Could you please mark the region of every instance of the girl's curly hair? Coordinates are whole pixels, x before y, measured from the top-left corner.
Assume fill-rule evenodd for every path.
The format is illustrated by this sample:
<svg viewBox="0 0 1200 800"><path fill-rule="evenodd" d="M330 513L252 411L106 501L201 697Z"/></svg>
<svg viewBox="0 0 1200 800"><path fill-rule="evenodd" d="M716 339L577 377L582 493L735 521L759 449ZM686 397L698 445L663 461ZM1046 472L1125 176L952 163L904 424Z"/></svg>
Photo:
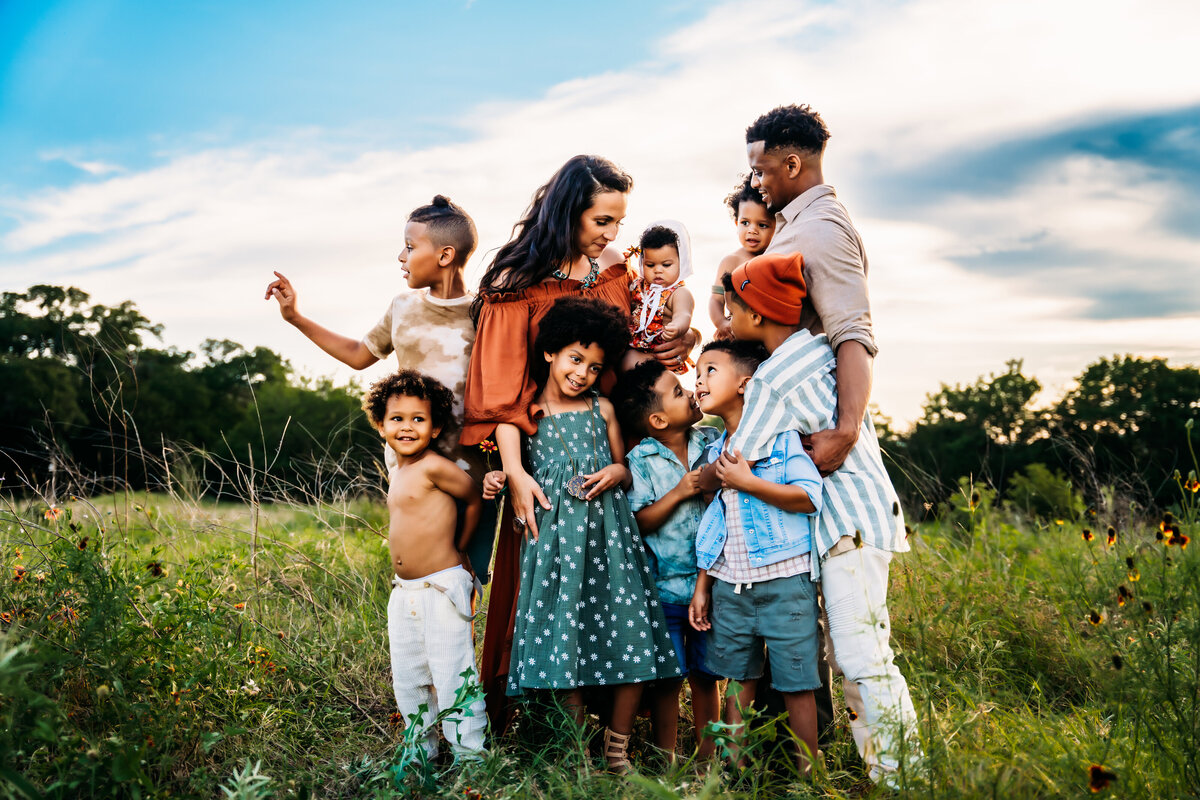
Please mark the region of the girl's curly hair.
<svg viewBox="0 0 1200 800"><path fill-rule="evenodd" d="M539 368L541 374L537 376L539 385L544 382L546 365L540 353L556 353L576 342L586 345L597 344L603 352L606 365L611 365L623 356L630 343L630 320L627 312L599 299L571 296L558 299L551 307L540 323L534 346L530 364Z"/></svg>
<svg viewBox="0 0 1200 800"><path fill-rule="evenodd" d="M431 410L431 420L434 427L444 431L452 420L453 393L438 380L413 370L404 369L373 383L363 399L362 407L373 424L378 427L384 422L388 400L393 397L412 397L429 401Z"/></svg>

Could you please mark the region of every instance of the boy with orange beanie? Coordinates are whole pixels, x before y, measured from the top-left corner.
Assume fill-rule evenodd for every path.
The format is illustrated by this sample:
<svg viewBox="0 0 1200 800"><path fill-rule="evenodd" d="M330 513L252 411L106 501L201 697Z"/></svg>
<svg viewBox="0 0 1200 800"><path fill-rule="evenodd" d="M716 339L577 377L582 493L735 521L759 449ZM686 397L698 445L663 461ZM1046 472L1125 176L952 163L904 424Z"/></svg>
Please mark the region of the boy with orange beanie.
<svg viewBox="0 0 1200 800"><path fill-rule="evenodd" d="M819 525L815 526L813 578L820 576L833 669L844 674L844 692L851 715L851 730L873 780L890 782L901 763L911 764L920 753L916 733L916 716L905 679L894 664L886 599L889 564L893 553L909 550L898 498L885 470L871 418L865 415L857 441L842 467L825 477ZM806 290L800 253L769 253L752 259L723 277L735 338L762 342L770 354L746 384L742 421L727 442L726 451L755 461L767 455L776 436L789 429L805 434L833 428L837 421L836 360L825 334L813 334L799 325Z"/></svg>

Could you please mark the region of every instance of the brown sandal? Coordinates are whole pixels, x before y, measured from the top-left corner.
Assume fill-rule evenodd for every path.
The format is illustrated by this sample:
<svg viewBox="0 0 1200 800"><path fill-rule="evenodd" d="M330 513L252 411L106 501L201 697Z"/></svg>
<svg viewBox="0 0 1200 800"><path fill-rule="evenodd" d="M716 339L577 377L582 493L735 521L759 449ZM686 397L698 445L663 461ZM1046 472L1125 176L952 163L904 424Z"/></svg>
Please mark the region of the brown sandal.
<svg viewBox="0 0 1200 800"><path fill-rule="evenodd" d="M603 752L609 771L624 775L632 771L633 767L627 755L628 745L632 734L620 734L606 727L604 737Z"/></svg>

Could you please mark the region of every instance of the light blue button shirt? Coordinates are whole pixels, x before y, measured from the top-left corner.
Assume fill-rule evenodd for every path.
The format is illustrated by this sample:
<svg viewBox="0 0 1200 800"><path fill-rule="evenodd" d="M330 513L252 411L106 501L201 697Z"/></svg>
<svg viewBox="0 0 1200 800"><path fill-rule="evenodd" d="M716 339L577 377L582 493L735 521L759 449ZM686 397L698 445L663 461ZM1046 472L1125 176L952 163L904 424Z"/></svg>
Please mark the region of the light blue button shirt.
<svg viewBox="0 0 1200 800"><path fill-rule="evenodd" d="M659 530L642 534L643 541L650 550L651 565L660 599L665 602L687 605L692 600L697 574L695 542L697 532L705 507L702 496L696 496L681 503ZM688 442L688 467L684 466L670 449L655 439L647 437L629 452L627 461L632 477L632 486L627 495L632 509L635 513L660 499L678 484L686 472L702 464L706 446L720 437L716 428L695 425L690 431Z"/></svg>

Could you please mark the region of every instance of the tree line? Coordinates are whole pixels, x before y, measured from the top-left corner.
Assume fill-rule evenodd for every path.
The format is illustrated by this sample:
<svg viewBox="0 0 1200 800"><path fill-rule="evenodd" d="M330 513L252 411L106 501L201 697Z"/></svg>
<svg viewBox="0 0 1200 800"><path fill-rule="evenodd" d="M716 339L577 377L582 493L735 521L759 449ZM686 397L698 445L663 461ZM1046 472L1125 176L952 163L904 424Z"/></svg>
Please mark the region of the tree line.
<svg viewBox="0 0 1200 800"><path fill-rule="evenodd" d="M0 295L0 486L7 491L54 486L58 489L162 488L173 481L210 494L245 497L249 490L321 495L328 490L350 491L377 480L378 438L360 411L359 387L299 379L285 359L265 347L248 348L230 340L207 339L196 352L151 346L163 331L128 301L115 306L96 304L79 288L41 285ZM1187 475L1193 464L1185 425L1200 413L1200 369L1169 366L1164 359L1114 355L1089 364L1063 396L1049 406L1032 405L1042 384L1023 373L1019 359L969 385L944 386L927 396L922 415L908 431L898 432L880 415L876 420L889 469L910 511L920 516L973 487L981 487L1036 515L1068 515L1105 501L1105 493L1148 505L1169 505L1176 495L1175 471Z"/></svg>
<svg viewBox="0 0 1200 800"><path fill-rule="evenodd" d="M242 498L252 491L321 495L329 489L348 490L361 483L380 452L379 439L360 409L359 390L325 381L299 381L286 360L266 347L248 348L230 340L206 339L197 352L151 346L163 329L144 316L130 300L112 307L91 302L88 293L78 289L38 284L25 291L0 294L0 486L7 491L54 489L57 494L127 488L164 488Z"/></svg>

